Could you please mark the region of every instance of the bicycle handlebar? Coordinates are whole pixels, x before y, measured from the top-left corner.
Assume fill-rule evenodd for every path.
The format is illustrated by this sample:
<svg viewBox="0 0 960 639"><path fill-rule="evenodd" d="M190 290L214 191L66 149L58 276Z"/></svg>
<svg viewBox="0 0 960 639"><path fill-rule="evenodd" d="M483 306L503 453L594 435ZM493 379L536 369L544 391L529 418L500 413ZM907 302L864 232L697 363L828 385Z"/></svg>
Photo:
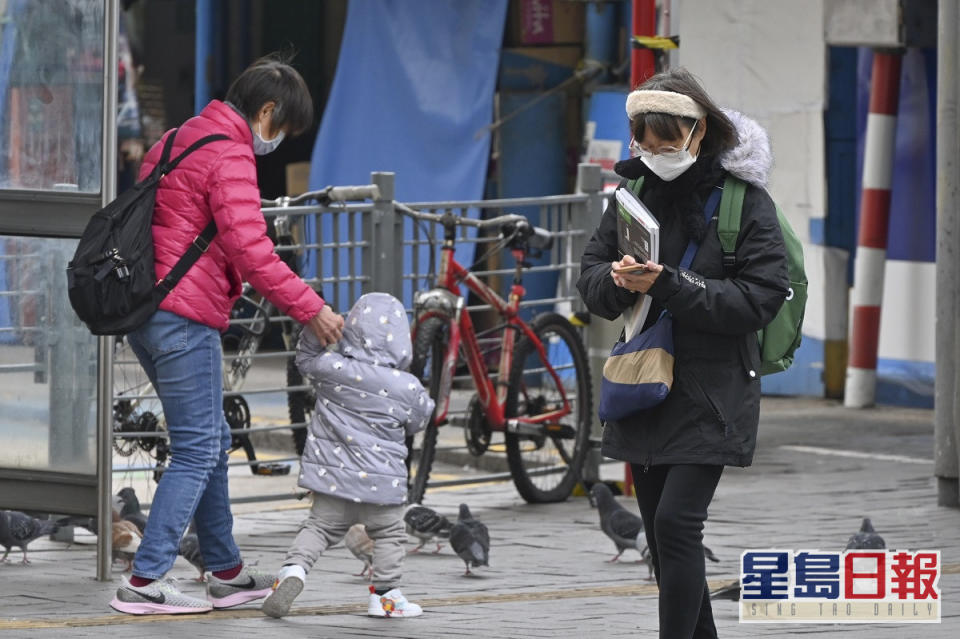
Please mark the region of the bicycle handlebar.
<svg viewBox="0 0 960 639"><path fill-rule="evenodd" d="M284 196L273 199L261 199L261 206L285 207L292 206L310 200L315 200L323 206L332 202L341 202L371 200L377 200L381 194L377 185L371 184L360 186L329 186L317 191L309 191L294 197Z"/></svg>
<svg viewBox="0 0 960 639"><path fill-rule="evenodd" d="M482 228L493 226L498 226L510 223L519 223L530 224L526 217L516 214L506 214L492 218L481 220L452 215L447 213L441 214L424 212L415 210L399 202L395 202L395 208L400 212L414 219L441 223L452 218L454 219L454 224Z"/></svg>

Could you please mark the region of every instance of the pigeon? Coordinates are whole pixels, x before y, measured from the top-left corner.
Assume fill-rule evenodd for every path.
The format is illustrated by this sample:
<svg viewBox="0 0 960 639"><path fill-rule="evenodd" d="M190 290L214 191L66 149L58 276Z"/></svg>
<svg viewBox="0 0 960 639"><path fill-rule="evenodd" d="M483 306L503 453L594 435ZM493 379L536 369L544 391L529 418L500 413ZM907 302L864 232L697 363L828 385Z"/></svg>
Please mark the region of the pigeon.
<svg viewBox="0 0 960 639"><path fill-rule="evenodd" d="M654 567L652 558L652 554L646 544L640 541L646 536L638 535L636 545L637 550L641 553L641 561L648 567L648 574L647 581L654 581Z"/></svg>
<svg viewBox="0 0 960 639"><path fill-rule="evenodd" d="M710 548L705 545L703 546L704 550L705 558L717 563L719 563L720 559L716 557L716 556Z"/></svg>
<svg viewBox="0 0 960 639"><path fill-rule="evenodd" d="M119 514L121 519L129 521L135 524L142 534L143 533L147 522L147 516L142 512L139 501L132 487L124 487L116 495L122 503Z"/></svg>
<svg viewBox="0 0 960 639"><path fill-rule="evenodd" d="M648 581L653 581L655 572L651 553L645 541L645 535L638 535L636 542L636 548L641 555L641 562L645 564L648 568ZM720 561L708 547L704 546L705 557L716 562ZM739 589L739 580L736 584Z"/></svg>
<svg viewBox="0 0 960 639"><path fill-rule="evenodd" d="M850 537L846 546L845 550L858 549L885 549L885 543L882 537L876 533L872 525L870 518L863 518L859 531Z"/></svg>
<svg viewBox="0 0 960 639"><path fill-rule="evenodd" d="M734 601L740 601L741 585L740 580L736 580L718 588L710 593L711 599L724 599Z"/></svg>
<svg viewBox="0 0 960 639"><path fill-rule="evenodd" d="M449 539L452 525L449 520L432 509L415 503L409 507L404 515L407 533L421 540L421 544L409 552L416 553L428 542L436 538ZM437 541L437 548L434 554L438 553L442 547L441 543Z"/></svg>
<svg viewBox="0 0 960 639"><path fill-rule="evenodd" d="M372 539L368 536L364 524L358 523L352 526L347 532L344 539L344 544L357 559L361 560L364 564L363 570L354 576L364 577L368 572L371 582L373 578L373 568L372 563L373 557L374 543Z"/></svg>
<svg viewBox="0 0 960 639"><path fill-rule="evenodd" d="M112 523L112 557L114 562L121 560L126 561L126 566L123 571L130 571L132 568L132 562L141 542L143 536L141 532L134 523L126 520L120 519L118 513L113 514L114 519Z"/></svg>
<svg viewBox="0 0 960 639"><path fill-rule="evenodd" d="M614 543L619 552L607 562L616 562L625 550L632 548L637 549L637 539L644 530L642 520L639 516L632 513L619 504L606 484L598 482L592 486L591 491L596 500L600 518L600 528Z"/></svg>
<svg viewBox="0 0 960 639"><path fill-rule="evenodd" d="M72 516L65 516L55 521L59 528L71 527L80 527L95 535L97 534L98 530L96 517L70 515Z"/></svg>
<svg viewBox="0 0 960 639"><path fill-rule="evenodd" d="M195 522L191 521L187 531L181 539L179 544L178 555L183 557L199 571L199 576L194 580L201 582L205 582L205 563L200 551L199 540L196 531Z"/></svg>
<svg viewBox="0 0 960 639"><path fill-rule="evenodd" d="M488 529L484 524L473 518L467 504L460 504L458 521L451 527L449 540L451 547L466 564L465 576L471 574L470 567L489 566L489 549L490 545Z"/></svg>
<svg viewBox="0 0 960 639"><path fill-rule="evenodd" d="M40 537L54 533L59 527L56 522L49 520L40 520L18 511L5 510L0 512L0 543L5 549L4 555L0 559L0 563L6 562L11 548L15 546L20 548L23 553L22 564L30 564L27 554L27 546L34 540Z"/></svg>

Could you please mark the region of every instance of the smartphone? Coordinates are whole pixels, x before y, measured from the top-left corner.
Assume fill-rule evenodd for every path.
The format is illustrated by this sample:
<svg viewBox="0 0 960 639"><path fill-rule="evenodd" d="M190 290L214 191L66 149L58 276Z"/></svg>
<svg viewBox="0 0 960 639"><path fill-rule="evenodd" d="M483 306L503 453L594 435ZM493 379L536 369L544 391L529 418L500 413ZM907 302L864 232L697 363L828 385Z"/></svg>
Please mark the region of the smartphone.
<svg viewBox="0 0 960 639"><path fill-rule="evenodd" d="M642 263L628 265L618 269L613 269L613 272L619 274L626 274L633 273L642 272L647 270L646 264Z"/></svg>

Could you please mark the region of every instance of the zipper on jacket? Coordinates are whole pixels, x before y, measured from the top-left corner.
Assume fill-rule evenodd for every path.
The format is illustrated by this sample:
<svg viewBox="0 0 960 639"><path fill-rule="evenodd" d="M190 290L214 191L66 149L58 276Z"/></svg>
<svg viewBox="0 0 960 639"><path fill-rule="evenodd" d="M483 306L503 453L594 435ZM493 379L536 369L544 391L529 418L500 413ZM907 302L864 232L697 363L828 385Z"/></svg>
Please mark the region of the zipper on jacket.
<svg viewBox="0 0 960 639"><path fill-rule="evenodd" d="M723 428L723 433L724 437L727 437L729 433L729 429L728 424L715 402L705 390L696 377L692 372L688 372L688 375L699 390L707 402L719 423Z"/></svg>

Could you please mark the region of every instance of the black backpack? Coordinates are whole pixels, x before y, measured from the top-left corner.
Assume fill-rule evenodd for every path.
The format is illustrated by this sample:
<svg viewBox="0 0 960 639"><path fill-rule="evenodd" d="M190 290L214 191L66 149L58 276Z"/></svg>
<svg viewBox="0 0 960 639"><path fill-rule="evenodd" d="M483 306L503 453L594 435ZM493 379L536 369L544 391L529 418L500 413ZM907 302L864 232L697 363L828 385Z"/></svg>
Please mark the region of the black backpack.
<svg viewBox="0 0 960 639"><path fill-rule="evenodd" d="M94 335L121 335L131 332L146 322L169 292L207 249L217 231L214 220L197 236L166 277L159 282L155 276L152 222L157 188L160 180L193 151L211 142L229 139L226 135L219 134L207 136L195 142L171 161L170 156L176 133L176 129L167 136L159 162L150 174L93 215L84 230L72 260L67 267L68 296L74 310Z"/></svg>

